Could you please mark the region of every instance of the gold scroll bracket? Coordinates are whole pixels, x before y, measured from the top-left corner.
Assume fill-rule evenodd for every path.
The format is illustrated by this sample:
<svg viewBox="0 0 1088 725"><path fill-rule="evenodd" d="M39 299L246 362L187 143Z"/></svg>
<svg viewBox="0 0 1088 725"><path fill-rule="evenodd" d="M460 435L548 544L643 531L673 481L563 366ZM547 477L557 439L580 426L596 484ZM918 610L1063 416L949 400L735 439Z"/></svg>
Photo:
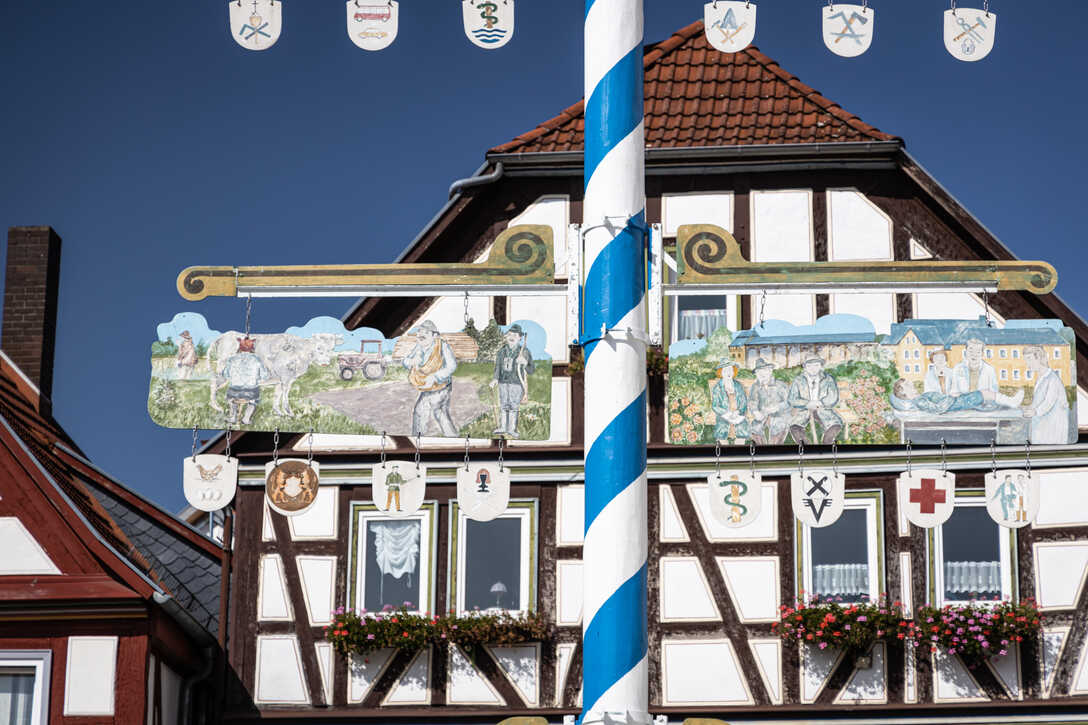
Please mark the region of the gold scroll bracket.
<svg viewBox="0 0 1088 725"><path fill-rule="evenodd" d="M1040 295L1052 292L1057 284L1057 272L1051 264L1041 261L931 261L751 262L743 257L738 243L728 231L715 225L682 225L678 228L676 261L679 286L698 285L720 291L752 293L761 291L818 292L830 290L848 292L876 291L895 292L975 290L982 291L1025 291Z"/></svg>
<svg viewBox="0 0 1088 725"><path fill-rule="evenodd" d="M394 296L433 296L437 294L466 292L477 294L522 292L531 294L546 284L554 294L553 232L549 225L517 225L507 229L497 237L484 263L411 263L348 265L213 267L188 267L178 275L177 288L182 298L195 301L211 296Z"/></svg>

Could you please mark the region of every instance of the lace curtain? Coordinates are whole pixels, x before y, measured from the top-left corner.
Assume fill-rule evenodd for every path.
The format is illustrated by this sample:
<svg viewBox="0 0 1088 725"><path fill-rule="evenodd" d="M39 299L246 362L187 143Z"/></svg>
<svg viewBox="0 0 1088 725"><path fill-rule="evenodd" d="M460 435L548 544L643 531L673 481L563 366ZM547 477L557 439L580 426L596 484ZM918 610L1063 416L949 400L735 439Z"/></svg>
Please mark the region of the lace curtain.
<svg viewBox="0 0 1088 725"><path fill-rule="evenodd" d="M994 561L985 562L945 562L944 577L944 587L946 592L967 598L971 595L984 595L990 597L1001 594L1001 577L1000 562Z"/></svg>
<svg viewBox="0 0 1088 725"><path fill-rule="evenodd" d="M1 722L13 725L29 725L32 721L33 690L35 679L35 675L16 672L10 673L0 672L0 714Z"/></svg>
<svg viewBox="0 0 1088 725"><path fill-rule="evenodd" d="M411 576L416 573L420 543L420 523L416 521L383 521L369 524L375 533L375 559L381 573L398 579L408 574L408 585L411 586Z"/></svg>
<svg viewBox="0 0 1088 725"><path fill-rule="evenodd" d="M869 594L869 578L868 565L863 563L854 564L839 564L819 565L813 566L813 583L814 593L819 596L853 596Z"/></svg>
<svg viewBox="0 0 1088 725"><path fill-rule="evenodd" d="M679 312L678 340L706 338L717 329L727 326L727 314L725 310L683 310Z"/></svg>

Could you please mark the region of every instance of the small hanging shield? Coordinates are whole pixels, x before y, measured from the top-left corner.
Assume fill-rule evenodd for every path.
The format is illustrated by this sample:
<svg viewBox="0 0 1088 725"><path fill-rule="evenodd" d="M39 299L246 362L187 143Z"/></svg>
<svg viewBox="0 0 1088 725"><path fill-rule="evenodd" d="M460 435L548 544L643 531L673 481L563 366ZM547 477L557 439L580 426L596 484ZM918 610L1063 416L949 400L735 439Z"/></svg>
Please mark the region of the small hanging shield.
<svg viewBox="0 0 1088 725"><path fill-rule="evenodd" d="M473 44L486 49L494 49L504 46L511 38L514 31L514 0L463 0L462 5L465 34Z"/></svg>
<svg viewBox="0 0 1088 725"><path fill-rule="evenodd" d="M731 528L742 528L760 516L762 499L761 488L761 476L748 471L738 470L725 470L708 476L708 493L712 515L722 524Z"/></svg>
<svg viewBox="0 0 1088 725"><path fill-rule="evenodd" d="M373 502L378 509L394 517L402 517L416 512L422 504L426 487L426 466L404 461L387 461L372 468L372 488Z"/></svg>
<svg viewBox="0 0 1088 725"><path fill-rule="evenodd" d="M741 0L718 0L704 4L704 20L705 32L708 42L719 51L732 53L742 50L754 40L757 8L755 4Z"/></svg>
<svg viewBox="0 0 1088 725"><path fill-rule="evenodd" d="M349 37L355 45L364 50L375 51L383 49L391 45L397 36L399 21L399 4L395 1L362 3L358 0L348 0L346 5L347 15L347 30Z"/></svg>
<svg viewBox="0 0 1088 725"><path fill-rule="evenodd" d="M470 463L467 467L463 465L457 468L457 492L459 505L469 518L476 521L490 521L505 512L508 506L510 490L510 480L509 469L500 469L497 463Z"/></svg>
<svg viewBox="0 0 1088 725"><path fill-rule="evenodd" d="M296 459L280 459L277 463L269 461L266 465L266 498L271 509L284 516L295 516L303 513L313 505L317 497L319 482L319 463Z"/></svg>
<svg viewBox="0 0 1088 725"><path fill-rule="evenodd" d="M908 520L920 528L930 528L943 524L952 514L954 507L955 476L951 473L933 469L916 469L911 472L900 474L897 485L898 505L903 509Z"/></svg>
<svg viewBox="0 0 1088 725"><path fill-rule="evenodd" d="M944 39L946 48L951 55L961 61L977 61L986 57L993 50L996 28L996 14L983 10L962 7L944 11Z"/></svg>
<svg viewBox="0 0 1088 725"><path fill-rule="evenodd" d="M845 57L856 57L867 51L871 45L875 24L875 11L869 7L850 4L835 4L822 7L822 22L823 40L828 49L837 55Z"/></svg>
<svg viewBox="0 0 1088 725"><path fill-rule="evenodd" d="M839 519L844 508L845 490L845 476L830 470L807 470L791 474L791 491L792 505L795 517L804 524L816 528L829 526Z"/></svg>
<svg viewBox="0 0 1088 725"><path fill-rule="evenodd" d="M238 459L216 454L203 454L185 457L183 467L183 489L187 502L197 510L208 512L220 510L227 506L235 496L237 485Z"/></svg>
<svg viewBox="0 0 1088 725"><path fill-rule="evenodd" d="M277 0L233 0L228 3L232 36L238 44L249 50L264 50L274 45L280 36L282 25L282 3Z"/></svg>
<svg viewBox="0 0 1088 725"><path fill-rule="evenodd" d="M1022 528L1035 520L1040 506L1040 482L1038 474L1029 473L1025 470L999 470L985 475L985 491L988 512L999 525L1009 528Z"/></svg>

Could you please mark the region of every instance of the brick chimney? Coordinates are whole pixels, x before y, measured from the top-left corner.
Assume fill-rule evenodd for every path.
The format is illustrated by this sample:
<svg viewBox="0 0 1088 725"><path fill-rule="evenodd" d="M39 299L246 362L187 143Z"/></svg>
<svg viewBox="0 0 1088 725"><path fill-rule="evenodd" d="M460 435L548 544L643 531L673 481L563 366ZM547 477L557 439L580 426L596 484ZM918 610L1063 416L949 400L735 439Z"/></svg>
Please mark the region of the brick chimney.
<svg viewBox="0 0 1088 725"><path fill-rule="evenodd" d="M51 399L52 391L60 267L61 239L51 227L44 226L9 227L0 348L38 388L42 398Z"/></svg>

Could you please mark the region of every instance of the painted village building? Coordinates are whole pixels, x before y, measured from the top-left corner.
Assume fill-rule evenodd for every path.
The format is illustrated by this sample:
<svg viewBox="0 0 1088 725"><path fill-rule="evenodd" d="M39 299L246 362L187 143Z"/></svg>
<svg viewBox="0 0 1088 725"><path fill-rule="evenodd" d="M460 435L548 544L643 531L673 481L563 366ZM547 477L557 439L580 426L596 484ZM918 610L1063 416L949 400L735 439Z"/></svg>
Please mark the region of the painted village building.
<svg viewBox="0 0 1088 725"><path fill-rule="evenodd" d="M950 447L944 461L958 475L954 514L947 524L929 531L910 526L896 504L895 477L909 465L903 445L832 451L808 446L806 465L836 466L847 475L846 511L835 525L812 532L792 516L788 476L799 464L795 445L761 448L753 464L763 475L761 516L746 528L728 529L711 516L705 477L716 468L713 447L668 445L664 375L655 367L649 375L649 680L651 712L674 723L693 718L764 722L895 721L1064 722L1088 718L1088 487L1088 443L1032 447L1031 467L1041 473L1045 495L1035 524L1014 532L997 526L983 508L982 480L992 464L988 445ZM534 320L546 327L553 365L551 434L546 442L510 440L502 454L512 473L511 507L492 523L471 522L457 506L454 469L464 459L466 441L423 437L419 454L429 470L425 504L410 518L388 520L371 501L370 468L382 458L413 460L416 442L400 436L283 436L279 455L316 456L322 473L317 503L303 515L284 519L265 505L264 468L274 452L270 433L236 435L232 449L241 461L227 639L234 686L227 693L225 721L496 722L507 717L538 717L555 724L579 714L582 676L583 390L580 355L572 352L563 293L551 297L363 299L344 317L347 328L372 327L393 338L430 319L443 331L461 331L465 319ZM1012 259L1012 254L907 153L903 140L872 127L812 89L753 47L729 56L708 48L700 21L645 49L647 222L662 224L666 252L673 254L678 225L710 222L731 231L749 260L778 261ZM479 262L498 234L512 224L543 223L554 230L557 282L566 281L567 227L582 220L583 104L579 103L489 153L477 174L451 187L451 198L401 256L401 262ZM802 591L850 597L886 593L913 610L971 597L1036 598L1047 617L1043 639L971 672L954 657L878 646L865 670L835 653L785 644L771 631L782 604L792 604ZM830 313L856 313L872 320L875 336L868 341L913 378L932 350L943 349L954 363L968 337L981 335L989 357L1008 363L1008 384L1029 385L1012 351L980 320L1058 319L1075 332L1076 407L1088 400L1088 326L1056 297L1007 292L982 300L968 293L874 294L768 295L764 317L806 327ZM496 608L544 612L554 631L545 641L468 653L456 649L382 650L349 662L335 653L323 633L337 607L377 610L404 603L427 612ZM732 296L666 298L666 338L708 337L723 326L735 333L759 322L760 299ZM802 350L847 356L812 339L772 342L783 366L797 363ZM468 440L472 460L498 458L497 440ZM409 540L394 568L376 534ZM747 447L723 450L722 466L749 466ZM914 449L913 466L940 465L936 447ZM1022 448L1001 450L997 465L1023 466ZM957 320L949 323L902 325L908 319ZM1068 362L1052 359L1068 377Z"/></svg>
<svg viewBox="0 0 1088 725"><path fill-rule="evenodd" d="M225 672L219 641L222 551L220 547L166 511L140 497L90 462L51 414L61 240L50 227L16 227L9 230L0 359L0 603L0 722L16 724L102 723L162 725L211 722Z"/></svg>

